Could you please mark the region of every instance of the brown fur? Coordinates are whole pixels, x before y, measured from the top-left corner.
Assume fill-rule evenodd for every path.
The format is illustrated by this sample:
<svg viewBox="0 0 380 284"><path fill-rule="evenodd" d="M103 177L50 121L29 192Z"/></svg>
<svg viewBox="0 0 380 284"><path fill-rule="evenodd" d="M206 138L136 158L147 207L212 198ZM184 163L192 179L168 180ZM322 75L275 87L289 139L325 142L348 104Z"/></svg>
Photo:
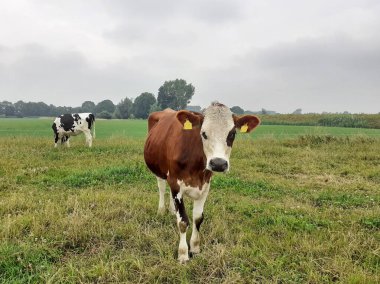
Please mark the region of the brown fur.
<svg viewBox="0 0 380 284"><path fill-rule="evenodd" d="M206 166L206 158L204 154L199 125L203 119L202 115L197 113L189 112L189 120L193 122L193 129L189 130L183 130L183 124L186 119L182 118L185 111L176 112L172 110L164 110L164 111L152 113L149 118L148 123L149 132L144 149L144 155L145 161L149 169L157 176L167 180L172 190L179 192L178 180L182 180L186 184L195 187L201 188L204 183L209 182L212 172L205 170ZM169 171L169 176L166 175Z"/></svg>

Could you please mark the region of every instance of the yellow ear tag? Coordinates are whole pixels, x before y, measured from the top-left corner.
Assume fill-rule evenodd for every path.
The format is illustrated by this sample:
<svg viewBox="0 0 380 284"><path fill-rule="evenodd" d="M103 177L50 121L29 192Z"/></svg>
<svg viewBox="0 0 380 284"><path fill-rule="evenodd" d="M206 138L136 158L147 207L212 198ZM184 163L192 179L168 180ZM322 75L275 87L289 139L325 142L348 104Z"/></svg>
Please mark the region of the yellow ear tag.
<svg viewBox="0 0 380 284"><path fill-rule="evenodd" d="M240 132L242 133L246 133L248 129L248 125L246 124L245 124L240 128Z"/></svg>
<svg viewBox="0 0 380 284"><path fill-rule="evenodd" d="M187 118L186 121L185 121L183 129L186 130L191 130L192 128L192 124Z"/></svg>

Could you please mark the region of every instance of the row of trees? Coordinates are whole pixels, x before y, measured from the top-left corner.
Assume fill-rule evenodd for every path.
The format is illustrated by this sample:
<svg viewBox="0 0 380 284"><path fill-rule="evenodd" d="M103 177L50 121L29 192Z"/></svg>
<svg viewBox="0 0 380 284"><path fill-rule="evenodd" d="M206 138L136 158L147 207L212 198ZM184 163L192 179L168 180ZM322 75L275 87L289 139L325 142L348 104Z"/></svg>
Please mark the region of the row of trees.
<svg viewBox="0 0 380 284"><path fill-rule="evenodd" d="M84 101L80 107L72 107L48 105L43 102L27 102L19 101L14 104L8 101L4 101L0 102L0 115L9 117L42 116L56 116L65 113L69 113L90 112L95 113L97 117L109 119L112 118L119 118L124 119L133 117L146 119L151 112L161 110L167 108L171 108L176 110L185 109L195 92L195 88L182 79L177 79L170 81L165 81L163 85L159 88L157 98L152 93L146 92L141 94L133 100L127 97L115 105L111 100L107 99L102 101L97 104L91 101Z"/></svg>

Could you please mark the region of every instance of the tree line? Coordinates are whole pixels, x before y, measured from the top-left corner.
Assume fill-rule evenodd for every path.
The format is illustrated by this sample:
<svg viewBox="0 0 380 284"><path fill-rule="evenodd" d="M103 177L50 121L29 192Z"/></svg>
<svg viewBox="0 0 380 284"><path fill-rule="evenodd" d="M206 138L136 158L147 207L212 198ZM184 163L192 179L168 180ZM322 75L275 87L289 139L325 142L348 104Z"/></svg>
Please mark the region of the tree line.
<svg viewBox="0 0 380 284"><path fill-rule="evenodd" d="M166 81L158 90L157 98L151 92L143 92L133 100L127 97L123 99L115 105L111 100L106 99L96 104L92 101L84 101L80 107L60 106L49 105L43 102L24 102L21 100L15 103L4 101L0 102L0 116L11 117L52 116L57 116L66 113L84 113L88 112L95 113L96 117L108 119L115 118L123 119L132 118L139 118L146 119L151 112L171 108L175 110L185 109L193 96L195 91L194 85L188 83L183 79L174 79L176 80Z"/></svg>

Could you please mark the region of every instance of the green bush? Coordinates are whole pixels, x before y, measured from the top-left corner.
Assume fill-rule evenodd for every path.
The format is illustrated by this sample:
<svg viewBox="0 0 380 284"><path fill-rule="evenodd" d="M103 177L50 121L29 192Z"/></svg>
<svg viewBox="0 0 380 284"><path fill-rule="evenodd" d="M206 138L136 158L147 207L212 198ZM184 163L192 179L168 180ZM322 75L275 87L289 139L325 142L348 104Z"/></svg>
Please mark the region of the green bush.
<svg viewBox="0 0 380 284"><path fill-rule="evenodd" d="M301 114L277 114L275 115L257 115L260 117L262 125L288 125L311 126L320 126L339 127L362 128L373 128L380 129L380 114Z"/></svg>
<svg viewBox="0 0 380 284"><path fill-rule="evenodd" d="M360 128L365 128L369 127L367 121L361 118L353 116L354 115L337 115L335 116L329 116L322 118L318 120L318 125L323 126L345 127Z"/></svg>

